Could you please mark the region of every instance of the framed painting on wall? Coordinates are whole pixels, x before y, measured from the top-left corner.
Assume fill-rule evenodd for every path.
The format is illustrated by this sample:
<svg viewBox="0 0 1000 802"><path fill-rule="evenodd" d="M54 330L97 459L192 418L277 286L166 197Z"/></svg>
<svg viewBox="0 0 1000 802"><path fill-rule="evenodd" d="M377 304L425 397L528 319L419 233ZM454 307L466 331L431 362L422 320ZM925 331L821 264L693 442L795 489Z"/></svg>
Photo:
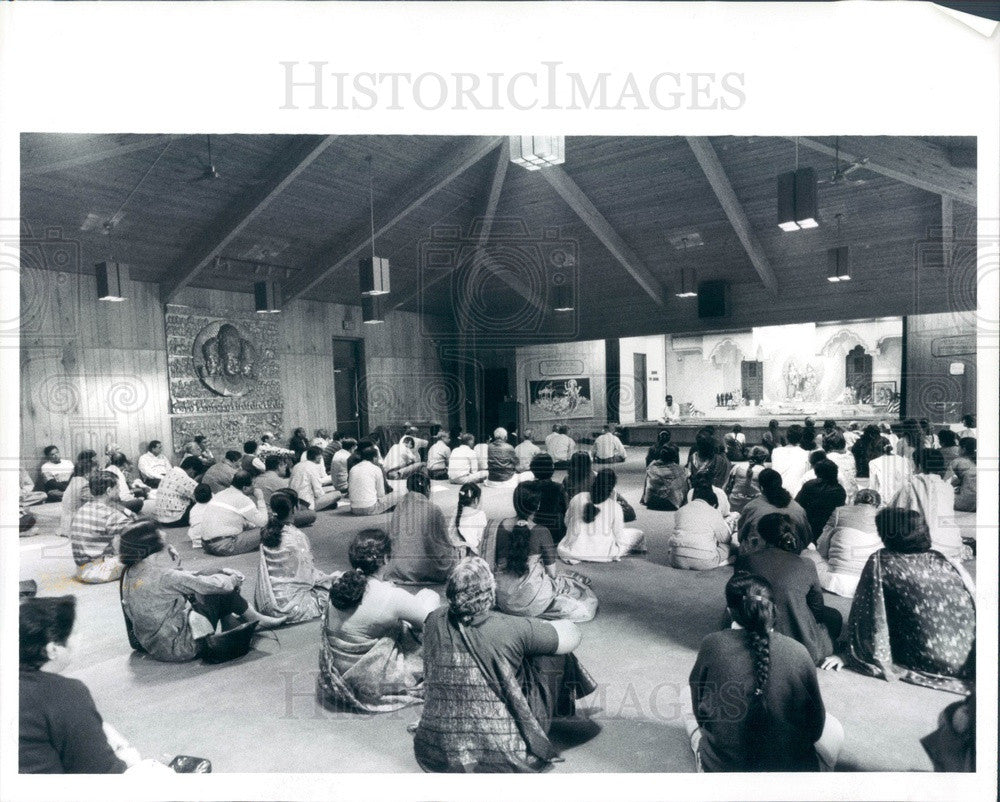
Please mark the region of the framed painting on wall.
<svg viewBox="0 0 1000 802"><path fill-rule="evenodd" d="M563 379L528 380L528 418L529 422L548 421L575 418L594 418L594 406L591 394L591 378L582 376Z"/></svg>
<svg viewBox="0 0 1000 802"><path fill-rule="evenodd" d="M876 381L872 383L871 398L873 406L883 410L889 411L898 410L899 404L895 381Z"/></svg>

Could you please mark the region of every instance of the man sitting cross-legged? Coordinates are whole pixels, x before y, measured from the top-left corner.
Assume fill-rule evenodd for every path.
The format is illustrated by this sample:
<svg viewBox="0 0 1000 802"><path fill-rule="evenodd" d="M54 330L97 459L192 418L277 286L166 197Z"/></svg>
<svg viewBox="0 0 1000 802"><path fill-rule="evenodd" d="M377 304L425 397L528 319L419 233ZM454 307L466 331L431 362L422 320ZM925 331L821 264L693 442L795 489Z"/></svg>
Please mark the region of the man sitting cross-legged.
<svg viewBox="0 0 1000 802"><path fill-rule="evenodd" d="M325 471L322 461L322 449L318 446L310 446L305 453L305 459L295 464L291 469L290 488L298 493L298 498L312 510L318 511L336 507L342 493L331 487L332 479Z"/></svg>
<svg viewBox="0 0 1000 802"><path fill-rule="evenodd" d="M70 528L73 557L77 567L75 578L82 583L95 584L114 581L120 577L123 567L118 557L117 543L122 530L136 518L135 514L121 505L118 499L118 479L112 474L102 471L93 473L89 480L89 487L92 498L74 513Z"/></svg>
<svg viewBox="0 0 1000 802"><path fill-rule="evenodd" d="M255 551L259 546L261 537L260 528L267 523L268 515L262 490L252 487L252 479L248 473L240 471L233 478L232 485L218 492L206 506L201 524L203 549L206 553L218 556L227 556Z"/></svg>

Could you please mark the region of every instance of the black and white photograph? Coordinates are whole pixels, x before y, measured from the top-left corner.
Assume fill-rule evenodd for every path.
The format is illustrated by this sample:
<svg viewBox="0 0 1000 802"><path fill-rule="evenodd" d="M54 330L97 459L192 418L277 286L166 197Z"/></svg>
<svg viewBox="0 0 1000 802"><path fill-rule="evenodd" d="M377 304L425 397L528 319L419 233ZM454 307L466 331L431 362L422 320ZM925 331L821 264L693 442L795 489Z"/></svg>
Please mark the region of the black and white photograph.
<svg viewBox="0 0 1000 802"><path fill-rule="evenodd" d="M385 781L384 799L648 797L654 774L658 798L731 798L735 771L745 798L991 799L996 787L997 611L998 131L996 94L947 126L933 108L839 118L817 99L769 118L755 102L779 109L780 69L773 59L759 76L712 45L710 69L638 52L591 65L537 42L531 72L480 59L467 40L447 59L425 59L411 40L381 73L355 43L337 64L321 61L316 24L297 47L279 4L181 4L171 21L149 5L166 27L250 11L241 31L276 26L275 58L246 60L268 99L257 109L194 91L190 66L107 116L95 54L92 109L68 97L64 115L29 105L81 41L32 78L8 67L36 63L29 46L67 23L17 9L22 31L0 81L19 90L0 131L3 418L2 769L5 799L367 799ZM380 23L390 45L406 41L404 18L448 24L445 11L511 36L518 14L544 25L576 5L595 35L610 9L596 4L304 4L301 20ZM968 64L993 64L984 87L998 87L1000 24L923 4L896 3L918 42L943 29L940 82L957 80L945 58L966 41ZM725 6L735 21L754 4L634 4L646 22ZM874 92L853 68L831 105L872 107ZM836 4L789 3L773 17L804 31L793 9L839 20ZM97 14L130 34L137 3L103 4ZM842 40L815 80L827 86L852 49ZM206 61L206 90L242 80ZM444 774L545 774L545 778L444 778ZM677 108L668 125L640 115ZM124 58L150 64L132 41Z"/></svg>

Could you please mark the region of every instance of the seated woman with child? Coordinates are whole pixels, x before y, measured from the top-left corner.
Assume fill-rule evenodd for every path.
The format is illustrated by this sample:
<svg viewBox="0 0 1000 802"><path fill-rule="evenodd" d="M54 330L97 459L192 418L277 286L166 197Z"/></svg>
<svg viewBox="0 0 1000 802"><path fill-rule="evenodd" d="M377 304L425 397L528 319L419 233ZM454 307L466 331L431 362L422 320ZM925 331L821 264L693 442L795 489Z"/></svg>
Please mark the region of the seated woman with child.
<svg viewBox="0 0 1000 802"><path fill-rule="evenodd" d="M414 595L384 580L384 569L391 555L391 542L384 530L366 529L357 534L348 549L351 570L337 574L330 585L329 602L324 615L317 687L318 697L327 705L369 712L387 712L418 703L423 699L423 662L418 634L428 614L440 605L439 594L424 588Z"/></svg>

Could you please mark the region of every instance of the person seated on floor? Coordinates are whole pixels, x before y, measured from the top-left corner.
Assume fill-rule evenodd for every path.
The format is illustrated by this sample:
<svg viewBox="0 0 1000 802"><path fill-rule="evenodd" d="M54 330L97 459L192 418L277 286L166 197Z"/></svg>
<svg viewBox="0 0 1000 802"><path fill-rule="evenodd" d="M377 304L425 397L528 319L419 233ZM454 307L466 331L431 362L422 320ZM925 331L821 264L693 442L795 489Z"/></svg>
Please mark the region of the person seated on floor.
<svg viewBox="0 0 1000 802"><path fill-rule="evenodd" d="M517 472L517 459L514 447L507 440L508 433L505 428L499 427L494 430L487 452L487 462L488 476L485 482L488 486L509 486L516 485L520 478Z"/></svg>
<svg viewBox="0 0 1000 802"><path fill-rule="evenodd" d="M950 559L961 560L971 557L962 541L961 532L955 521L954 510L955 493L953 487L944 478L946 467L938 450L925 448L922 453L918 473L912 474L895 495L887 500L887 506L914 510L920 513L930 532L932 548Z"/></svg>
<svg viewBox="0 0 1000 802"><path fill-rule="evenodd" d="M90 499L89 482L91 475L99 469L96 451L87 448L78 454L69 483L63 493L61 504L60 534L65 537L70 536L70 528L73 517L78 509Z"/></svg>
<svg viewBox="0 0 1000 802"><path fill-rule="evenodd" d="M625 448L621 440L614 431L611 424L605 424L602 428L602 434L595 439L592 450L593 464L608 464L625 462L627 455Z"/></svg>
<svg viewBox="0 0 1000 802"><path fill-rule="evenodd" d="M88 477L90 499L77 510L72 519L70 534L73 557L77 567L74 578L82 583L96 584L118 580L122 570L122 565L118 557L117 543L121 533L136 517L133 511L126 508L118 501L117 478L105 471L95 471Z"/></svg>
<svg viewBox="0 0 1000 802"><path fill-rule="evenodd" d="M841 433L843 434L848 452L850 453L853 446L861 436L861 429L860 424L856 421L851 421Z"/></svg>
<svg viewBox="0 0 1000 802"><path fill-rule="evenodd" d="M310 446L305 453L305 459L292 465L289 487L297 493L300 500L311 510L318 511L336 508L342 493L331 487L332 478L325 472L322 461L322 450L317 446Z"/></svg>
<svg viewBox="0 0 1000 802"><path fill-rule="evenodd" d="M255 477L261 475L266 469L265 463L257 453L259 447L257 441L253 440L246 440L243 445L244 452L240 461L240 469L245 471Z"/></svg>
<svg viewBox="0 0 1000 802"><path fill-rule="evenodd" d="M833 771L845 737L842 725L825 710L813 660L802 644L782 633L777 625L779 615L772 587L765 579L738 571L728 581L725 590L727 608L733 627L708 635L701 644L689 679L694 720L685 722L699 772L779 772ZM733 715L719 714L730 703Z"/></svg>
<svg viewBox="0 0 1000 802"><path fill-rule="evenodd" d="M816 430L813 428L804 427L802 431L801 440L799 444L800 448L809 454L815 451L819 448Z"/></svg>
<svg viewBox="0 0 1000 802"><path fill-rule="evenodd" d="M429 440L420 437L420 429L408 421L403 424L404 433L403 437L410 436L414 442L413 448L419 459L424 460L429 444Z"/></svg>
<svg viewBox="0 0 1000 802"><path fill-rule="evenodd" d="M387 579L403 583L439 583L445 581L450 570L465 553L465 545L451 537L447 521L441 508L429 499L431 485L426 473L415 473L408 477L406 485L407 492L395 507L389 526L393 556L385 572Z"/></svg>
<svg viewBox="0 0 1000 802"><path fill-rule="evenodd" d="M552 480L554 469L554 462L547 452L540 452L534 456L530 465L530 472L535 478L522 483L539 495L539 504L534 520L540 526L544 526L549 532L554 543L558 544L565 535L565 515L567 508L567 498L563 486Z"/></svg>
<svg viewBox="0 0 1000 802"><path fill-rule="evenodd" d="M386 477L390 479L402 480L424 468L425 464L420 459L415 450L415 441L413 437L404 436L400 441L390 447L383 463Z"/></svg>
<svg viewBox="0 0 1000 802"><path fill-rule="evenodd" d="M60 501L63 493L68 485L74 470L74 463L66 459L62 459L58 447L54 445L49 445L44 450L45 462L41 465L40 472L42 480L42 488L46 493L49 501Z"/></svg>
<svg viewBox="0 0 1000 802"><path fill-rule="evenodd" d="M216 556L228 556L255 551L260 546L261 528L269 521L262 490L252 487L252 479L249 474L240 471L234 477L231 485L214 494L204 512L201 531L204 552Z"/></svg>
<svg viewBox="0 0 1000 802"><path fill-rule="evenodd" d="M304 454L309 447L309 440L304 428L299 427L294 430L289 442L289 449L293 455L293 462L299 462L302 458Z"/></svg>
<svg viewBox="0 0 1000 802"><path fill-rule="evenodd" d="M740 515L737 531L741 554L748 554L764 547L758 529L758 523L764 516L774 513L781 513L788 517L801 549L814 540L806 513L782 485L781 474L769 468L760 473L759 480L761 495L748 502L744 507Z"/></svg>
<svg viewBox="0 0 1000 802"><path fill-rule="evenodd" d="M460 542L467 548L468 552L482 556L491 564L494 560L494 555L486 556L480 552L484 545L484 536L489 522L485 513L480 508L482 491L478 485L470 482L459 487L457 506L455 519L449 524L449 536L453 542Z"/></svg>
<svg viewBox="0 0 1000 802"><path fill-rule="evenodd" d="M571 455L566 475L563 479L563 487L567 499L571 500L579 493L589 491L596 474L592 467L592 461L589 453L582 451L577 451Z"/></svg>
<svg viewBox="0 0 1000 802"><path fill-rule="evenodd" d="M977 505L977 439L972 437L966 437L959 440L960 456L950 463L948 474L955 493L954 506L955 511L975 512Z"/></svg>
<svg viewBox="0 0 1000 802"><path fill-rule="evenodd" d="M708 477L712 484L720 489L725 487L732 467L730 461L719 449L714 433L709 427L705 427L696 434L695 445L689 453L687 466L690 479L693 485L698 475Z"/></svg>
<svg viewBox="0 0 1000 802"><path fill-rule="evenodd" d="M846 504L846 492L838 480L838 469L836 464L824 458L817 461L814 467L816 478L808 480L803 484L795 499L805 512L813 539L817 538L822 531L834 510ZM809 543L802 543L804 548Z"/></svg>
<svg viewBox="0 0 1000 802"><path fill-rule="evenodd" d="M452 450L448 463L448 479L453 484L464 484L468 482L483 482L489 475L485 465L480 465L477 455L474 450L475 438L471 433L465 433L460 436L460 445Z"/></svg>
<svg viewBox="0 0 1000 802"><path fill-rule="evenodd" d="M727 484L726 491L729 499L731 512L740 514L747 503L761 494L759 479L760 475L765 468L764 464L768 458L768 450L762 446L753 446L748 453L748 461L734 465Z"/></svg>
<svg viewBox="0 0 1000 802"><path fill-rule="evenodd" d="M545 438L545 449L553 459L556 470L568 469L571 457L576 451L576 443L569 435L568 425L556 424L553 428L553 432Z"/></svg>
<svg viewBox="0 0 1000 802"><path fill-rule="evenodd" d="M352 515L378 515L392 510L402 497L402 493L389 487L382 469L377 463L378 453L376 446L370 441L362 441L359 445L357 453L358 461L349 471L348 477L349 495Z"/></svg>
<svg viewBox="0 0 1000 802"><path fill-rule="evenodd" d="M194 491L199 483L196 477L200 476L202 469L202 463L197 457L189 456L184 459L180 466L172 467L160 483L154 500L153 517L164 526L188 526L190 510L194 503Z"/></svg>
<svg viewBox="0 0 1000 802"><path fill-rule="evenodd" d="M858 479L869 479L869 464L871 460L882 455L884 447L890 442L882 434L880 428L877 424L869 424L864 427L861 434L851 447L851 453L855 460L856 466L856 475Z"/></svg>
<svg viewBox="0 0 1000 802"><path fill-rule="evenodd" d="M660 454L662 448L670 443L672 436L670 430L664 429L658 432L656 443L651 446L648 450L645 459L645 463L647 467L655 460L659 458Z"/></svg>
<svg viewBox="0 0 1000 802"><path fill-rule="evenodd" d="M847 499L847 503L851 502L858 489L856 471L856 463L852 454L847 451L845 437L839 430L835 430L823 436L823 449L827 459L835 464L838 469L838 481L844 489Z"/></svg>
<svg viewBox="0 0 1000 802"><path fill-rule="evenodd" d="M194 503L189 512L189 519L187 535L193 548L202 548L203 523L205 511L213 496L211 489L206 483L199 483L196 487L193 494Z"/></svg>
<svg viewBox="0 0 1000 802"><path fill-rule="evenodd" d="M869 461L868 466L869 478L868 487L877 491L886 502L896 496L907 483L914 472L915 466L911 459L893 453L893 446L885 443L882 455Z"/></svg>
<svg viewBox="0 0 1000 802"><path fill-rule="evenodd" d="M570 563L581 561L602 562L617 561L629 553L645 553L645 540L642 530L625 527L623 510L616 490L617 478L613 469L604 468L597 473L589 490L577 494L570 499L566 515L566 536L559 544L557 550L561 558Z"/></svg>
<svg viewBox="0 0 1000 802"><path fill-rule="evenodd" d="M589 587L590 581L575 573L562 573L557 570L557 552L549 531L535 522L540 499L539 494L525 483L517 486L512 494L516 517L500 521L496 537L496 608L505 614L546 619L564 619L577 622L591 621L596 614L599 601Z"/></svg>
<svg viewBox="0 0 1000 802"><path fill-rule="evenodd" d="M710 570L729 563L735 551L731 530L718 508L718 500L711 484L702 480L693 489L693 499L679 509L674 517L674 530L669 541L669 563L673 568L696 570Z"/></svg>
<svg viewBox="0 0 1000 802"><path fill-rule="evenodd" d="M448 461L452 450L448 445L448 433L442 430L437 433L433 442L430 446L427 453L427 472L430 478L436 480L448 480Z"/></svg>
<svg viewBox="0 0 1000 802"><path fill-rule="evenodd" d="M882 546L876 527L875 519L881 500L877 492L866 488L858 491L852 504L841 506L834 510L816 542L816 550L804 550L802 554L816 563L817 572L823 589L837 595L849 598L853 597L861 573L869 557Z"/></svg>
<svg viewBox="0 0 1000 802"><path fill-rule="evenodd" d="M317 428L314 433L313 437L310 441L310 446L317 446L322 450L324 450L330 441L330 435L328 430L324 428Z"/></svg>
<svg viewBox="0 0 1000 802"><path fill-rule="evenodd" d="M293 522L298 506L298 499L294 491L285 489L271 495L270 508L273 514L261 532L260 553L254 599L255 606L262 614L285 618L286 625L320 617L325 607L334 574L327 574L316 568L309 539Z"/></svg>
<svg viewBox="0 0 1000 802"><path fill-rule="evenodd" d="M762 436L761 445L766 448L770 457L775 448L787 446L787 440L780 430L779 420L773 419L768 422L768 428Z"/></svg>
<svg viewBox="0 0 1000 802"><path fill-rule="evenodd" d="M933 732L921 738L920 742L933 765L935 772L957 772L976 773L976 693L974 689L968 696L947 705L938 716L938 726Z"/></svg>
<svg viewBox="0 0 1000 802"><path fill-rule="evenodd" d="M870 556L858 582L848 620L846 661L850 667L867 675L888 680L900 680L922 686L963 694L973 689L975 678L976 603L974 582L960 563L950 560L932 548L929 531L919 512L887 506L876 515L876 525L884 547ZM824 668L838 668L844 664L844 658L836 656L824 663Z"/></svg>
<svg viewBox="0 0 1000 802"><path fill-rule="evenodd" d="M597 686L572 653L582 640L579 626L566 620L544 621L494 612L495 580L486 562L476 556L463 559L450 573L446 588L448 603L428 614L423 628L425 681L424 704L414 738L414 754L422 770L432 772L482 773L539 772L549 767L559 754L547 735L559 720L576 716L575 700L591 695Z"/></svg>
<svg viewBox="0 0 1000 802"><path fill-rule="evenodd" d="M946 464L950 466L953 461L959 457L960 450L958 444L958 438L954 431L948 428L942 428L937 434L937 438L940 445L940 450Z"/></svg>
<svg viewBox="0 0 1000 802"><path fill-rule="evenodd" d="M788 492L794 496L800 489L804 474L810 469L809 452L801 447L803 430L801 426L793 424L786 430L787 445L776 447L772 450L770 460L772 469L778 472L782 478L782 484Z"/></svg>
<svg viewBox="0 0 1000 802"><path fill-rule="evenodd" d="M157 440L151 440L146 451L139 457L137 465L142 481L151 488L158 488L161 481L172 468L170 461L163 453L162 441ZM198 475L204 472L204 468L199 459L199 466Z"/></svg>
<svg viewBox="0 0 1000 802"><path fill-rule="evenodd" d="M172 545L167 544L159 524L154 519L140 518L121 532L120 555L124 568L121 587L122 606L136 643L153 659L166 662L186 662L198 657L205 645L205 640L221 624L223 632L248 622L256 622L259 628L279 626L285 621L284 617L272 617L261 614L241 596L240 589L245 577L231 568L221 568L213 573L194 573L183 569L179 555Z"/></svg>
<svg viewBox="0 0 1000 802"><path fill-rule="evenodd" d="M201 481L209 485L214 495L230 486L237 471L242 470L241 465L242 455L237 450L227 450L223 460L212 464L201 477Z"/></svg>
<svg viewBox="0 0 1000 802"><path fill-rule="evenodd" d="M694 488L703 484L708 484L712 489L717 501L718 509L723 518L729 520L732 514L729 499L726 493L723 489L711 484L709 477L704 474L696 474L690 484L690 488L687 493L686 502L690 502L694 497ZM738 516L733 516L734 520L738 520Z"/></svg>
<svg viewBox="0 0 1000 802"><path fill-rule="evenodd" d="M45 503L48 499L48 495L44 490L36 491L34 489L35 484L28 473L23 468L19 468L19 505L23 507L33 506L38 504Z"/></svg>
<svg viewBox="0 0 1000 802"><path fill-rule="evenodd" d="M968 437L969 438L977 438L976 417L972 414L963 416L962 421L962 427L958 432L959 439Z"/></svg>
<svg viewBox="0 0 1000 802"><path fill-rule="evenodd" d="M253 479L253 486L260 489L264 496L265 503L269 505L271 494L277 490L288 488L290 481L288 476L289 468L287 459L276 454L269 454L264 460L265 471Z"/></svg>
<svg viewBox="0 0 1000 802"><path fill-rule="evenodd" d="M349 489L348 483L349 461L355 454L358 447L358 441L350 437L344 437L339 440L340 448L331 456L329 469L333 487L343 494L347 494Z"/></svg>
<svg viewBox="0 0 1000 802"><path fill-rule="evenodd" d="M825 606L815 564L801 555L802 546L787 516L780 513L770 513L759 520L758 531L766 547L755 553L737 557L734 569L764 578L772 587L776 613L774 630L795 639L805 646L816 665L834 653L834 646L843 626L842 616L836 609Z"/></svg>
<svg viewBox="0 0 1000 802"><path fill-rule="evenodd" d="M747 458L746 436L743 433L741 424L734 424L732 431L724 436L723 441L725 454L731 463L744 462Z"/></svg>
<svg viewBox="0 0 1000 802"><path fill-rule="evenodd" d="M188 456L193 456L200 460L202 464L202 471L206 470L216 462L216 459L210 448L208 438L203 434L197 434L192 440L185 444L182 450L182 459Z"/></svg>
<svg viewBox="0 0 1000 802"><path fill-rule="evenodd" d="M120 451L113 451L109 456L109 460L105 470L116 477L120 502L134 512L141 512L144 501L149 496L150 490L138 477L125 454Z"/></svg>
<svg viewBox="0 0 1000 802"><path fill-rule="evenodd" d="M317 678L317 696L325 705L370 713L389 712L420 703L423 699L424 668L419 634L427 615L442 603L439 594L427 587L413 594L383 579L385 568L392 555L390 536L380 529L364 529L355 536L347 552L352 569L333 576L322 626L319 674Z"/></svg>
<svg viewBox="0 0 1000 802"><path fill-rule="evenodd" d="M532 460L537 454L543 453L541 449L533 442L533 437L534 433L532 429L527 429L523 434L522 440L515 448L515 452L517 460L516 470L523 473L529 471Z"/></svg>
<svg viewBox="0 0 1000 802"><path fill-rule="evenodd" d="M669 444L662 447L658 455L647 465L644 496L641 501L648 509L656 511L676 511L687 502L688 483L687 473L679 464L679 453L677 447Z"/></svg>
<svg viewBox="0 0 1000 802"><path fill-rule="evenodd" d="M72 663L76 601L75 595L23 599L19 607L19 684L18 771L22 774L119 774L142 761L138 752L128 744L112 726L104 722L86 685L79 680L61 675Z"/></svg>
<svg viewBox="0 0 1000 802"><path fill-rule="evenodd" d="M273 454L284 457L293 458L295 453L292 450L281 447L275 441L275 435L270 432L265 432L260 435L257 453L260 458L264 459L268 456Z"/></svg>

